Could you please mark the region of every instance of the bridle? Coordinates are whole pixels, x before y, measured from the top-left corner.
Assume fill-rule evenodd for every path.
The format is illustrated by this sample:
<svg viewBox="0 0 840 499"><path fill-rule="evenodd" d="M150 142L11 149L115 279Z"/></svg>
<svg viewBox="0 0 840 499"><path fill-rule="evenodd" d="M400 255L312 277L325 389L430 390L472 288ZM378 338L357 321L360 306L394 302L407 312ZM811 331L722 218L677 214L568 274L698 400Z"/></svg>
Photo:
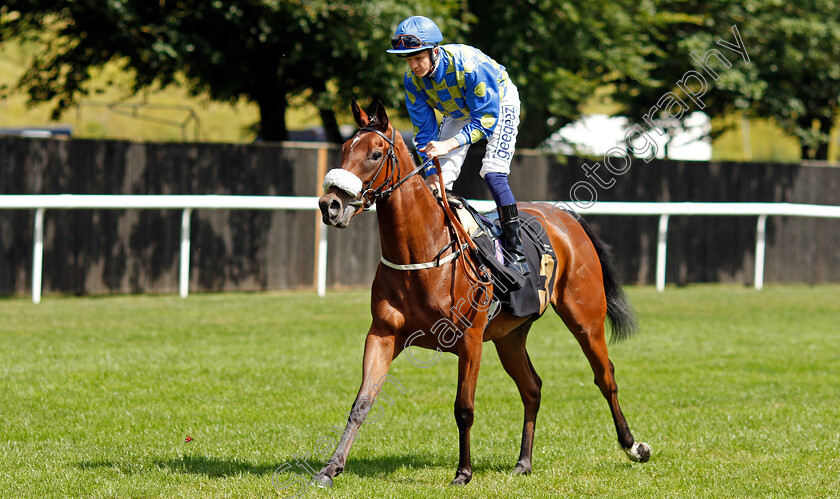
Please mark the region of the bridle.
<svg viewBox="0 0 840 499"><path fill-rule="evenodd" d="M427 159L403 178L393 183L395 176L399 178L399 162L396 155L394 138L396 129L390 138L378 129L370 127L362 127L356 133L367 131L373 132L384 138L389 143L389 148L373 177L362 188L360 200L350 202L354 206L360 206L366 211L377 201L386 199L406 181L426 167L428 163L434 161L439 173L440 164L433 158ZM415 264L396 264L381 257L382 263L389 267L400 270L417 270L438 267L455 259L467 249L478 252L470 237L451 210L444 195L441 203L445 213L454 229L453 234L455 239L449 244L440 250L434 260L430 262ZM480 282L488 287L492 296L492 282L485 270L480 269L470 260L475 280L471 276L464 262L464 275L474 282ZM384 182L376 189L369 187L378 176L389 160L394 164ZM451 246L454 250L449 256L442 258L442 254ZM441 190L444 184L440 178Z"/></svg>
<svg viewBox="0 0 840 499"><path fill-rule="evenodd" d="M363 182L355 175L345 170L334 170L352 178L362 187L341 188L352 195L357 192L358 200L350 201L349 205L360 207L366 212L377 202L386 199L404 183L424 169L429 163L434 161L439 174L440 165L435 158L429 158L414 169L401 179L399 162L396 152L395 139L396 129L390 138L379 129L366 126L358 129L354 136L364 132L373 132L385 139L389 147L379 164L375 173L368 182ZM450 221L454 240L440 250L433 261L424 263L406 264L396 264L381 257L382 264L398 270L418 270L439 267L457 258L465 251L471 249L474 253L478 251L470 237L451 210L445 196L440 200L446 216ZM469 268L467 263L463 263L465 276L473 282L479 282L488 287L492 296L492 281L485 268L478 269L470 259ZM388 172L386 179L377 187L370 187L390 161L393 165ZM454 251L449 255L442 258L443 253L450 248ZM443 190L443 181L439 179L441 183L441 190ZM328 181L325 177L325 188Z"/></svg>
<svg viewBox="0 0 840 499"><path fill-rule="evenodd" d="M380 162L375 174L364 184L360 195L360 199L349 203L352 206L360 206L364 211L368 211L376 202L386 199L405 182L418 173L428 164L428 160L417 167L404 177L399 180L401 168L396 154L395 139L396 130L393 131L391 138L377 128L369 127L360 127L354 136L362 132L373 132L385 139L389 146L387 151ZM383 168L385 168L389 161L393 165L388 171L387 177L380 186L373 188L371 186L375 179L378 178Z"/></svg>

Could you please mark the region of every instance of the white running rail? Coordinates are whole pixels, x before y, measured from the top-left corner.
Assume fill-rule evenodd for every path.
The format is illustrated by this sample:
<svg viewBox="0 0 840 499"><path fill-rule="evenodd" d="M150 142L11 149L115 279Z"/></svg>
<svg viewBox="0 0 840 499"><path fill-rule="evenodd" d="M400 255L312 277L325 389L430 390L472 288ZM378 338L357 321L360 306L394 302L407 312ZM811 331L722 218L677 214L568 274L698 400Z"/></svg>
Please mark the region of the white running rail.
<svg viewBox="0 0 840 499"><path fill-rule="evenodd" d="M190 222L192 211L198 209L295 210L318 211L317 197L202 195L88 195L60 194L56 195L0 195L0 209L35 209L32 281L32 299L35 304L40 303L43 265L43 234L45 211L50 209L182 209L179 285L180 296L186 298L189 292ZM643 202L597 202L589 207L574 210L583 215L632 215L659 216L656 277L656 287L664 292L668 221L670 216L757 216L755 272L754 286L759 290L763 287L766 227L767 216L786 216L840 218L840 206L778 203L713 203L679 202L648 203ZM318 230L317 292L324 297L326 288L327 230L322 224ZM492 201L471 200L470 203L480 211L488 211L496 208ZM567 202L552 203L559 208L573 208Z"/></svg>

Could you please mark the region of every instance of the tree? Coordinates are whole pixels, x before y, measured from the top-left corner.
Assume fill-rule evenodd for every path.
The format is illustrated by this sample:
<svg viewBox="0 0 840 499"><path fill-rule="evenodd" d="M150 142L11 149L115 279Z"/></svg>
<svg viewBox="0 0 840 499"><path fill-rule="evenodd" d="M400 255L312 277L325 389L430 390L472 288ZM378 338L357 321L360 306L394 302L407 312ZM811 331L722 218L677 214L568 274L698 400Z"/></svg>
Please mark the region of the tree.
<svg viewBox="0 0 840 499"><path fill-rule="evenodd" d="M650 8L649 2L593 0L471 0L462 15L468 26L467 39L506 67L520 91L523 110L518 143L527 147L536 146L558 129L581 116L581 107L598 89L623 77L644 81L651 64L642 57L650 43L646 35L639 36L636 26Z"/></svg>
<svg viewBox="0 0 840 499"><path fill-rule="evenodd" d="M803 158L827 159L829 135L834 119L840 112L840 37L840 2L832 0L790 3L767 0L720 0L709 2L690 0L656 0L652 20L638 26L653 43L644 58L653 68L648 79L642 81L626 77L619 82L614 98L624 106L623 113L639 121L665 93L674 92L684 97L686 93L676 85L690 69L706 75L708 87L701 100L705 106L702 110L714 118L737 112L753 117L771 119L789 134L799 139ZM710 48L722 51L731 66L727 67L713 56L709 62L719 77L711 79L695 56L703 57ZM746 58L725 49L718 41L734 42L733 25L745 48ZM719 128L712 135L724 132Z"/></svg>
<svg viewBox="0 0 840 499"><path fill-rule="evenodd" d="M319 110L330 140L341 141L335 114L341 100L344 109L351 94L392 96L395 86L389 82L398 62L384 56L392 28L405 13L383 1L362 2L314 0L162 0L154 2L143 0L105 0L84 2L47 0L10 0L0 8L0 39L50 37L49 48L38 55L18 85L29 93L31 103L55 100L54 117L75 104L80 96L85 96L91 69L115 60L135 76L134 92L155 85L165 86L175 83L179 75L185 75L190 91L220 101L250 100L258 104L260 115L259 134L263 140L283 140L287 138L285 115L289 96L306 94Z"/></svg>
<svg viewBox="0 0 840 499"><path fill-rule="evenodd" d="M722 25L732 19L743 25L744 42L751 50L758 81L762 83L762 92L756 95L746 95L752 115L773 119L787 132L800 140L802 159L827 159L830 131L840 111L840 14L840 2L835 0L792 2L776 2L752 0L744 2L730 2L728 19L718 15L717 23Z"/></svg>
<svg viewBox="0 0 840 499"><path fill-rule="evenodd" d="M385 53L390 36L400 20L420 11L440 24L447 42L463 41L475 44L507 66L522 93L523 115L521 145L534 146L564 124L579 117L581 104L600 86L628 73L642 80L646 63L637 53L645 41L633 38L634 15L643 8L630 1L541 0L485 1L440 0L424 2L420 7L383 0L354 1L298 0L159 0L102 0L91 2L32 0L9 0L0 10L0 38L54 33L53 45L35 59L20 84L34 102L56 99L55 115L73 105L84 92L90 69L115 60L135 74L135 92L155 84L163 86L174 83L179 74L185 75L191 92L209 94L214 100L229 101L245 98L257 103L260 111L260 135L267 140L283 140L286 136L285 112L289 96L306 95L318 108L331 140L340 140L335 112L344 109L351 97L378 97L403 112L402 61Z"/></svg>
<svg viewBox="0 0 840 499"><path fill-rule="evenodd" d="M703 57L708 49L715 48L712 29L707 22L709 8L707 2L691 0L656 0L644 18L640 18L635 29L649 43L642 54L649 70L641 79L629 74L622 75L615 80L612 99L622 106L621 114L627 116L636 124L643 124L644 129L653 129L652 122L662 134L656 136L657 143L663 146L666 158L670 141L676 134L685 129L682 119L686 113L701 110L712 115L730 112L735 101L733 95L727 94L718 85L708 85L702 99L702 108L696 104L678 87L678 83L685 78L686 71L695 70L690 53ZM667 112L668 96L672 94L680 98L672 113ZM722 134L724 130L713 130L713 134ZM702 44L697 38L703 38Z"/></svg>

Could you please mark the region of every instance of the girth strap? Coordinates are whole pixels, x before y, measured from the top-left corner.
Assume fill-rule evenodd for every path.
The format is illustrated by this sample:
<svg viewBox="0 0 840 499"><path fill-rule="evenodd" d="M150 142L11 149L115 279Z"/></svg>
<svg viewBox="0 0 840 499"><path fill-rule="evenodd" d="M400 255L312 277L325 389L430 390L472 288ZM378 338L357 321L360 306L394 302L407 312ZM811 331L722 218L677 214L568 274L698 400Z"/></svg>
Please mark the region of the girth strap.
<svg viewBox="0 0 840 499"><path fill-rule="evenodd" d="M441 266L453 260L459 256L461 252L460 248L446 257L431 262L411 264L396 264L387 260L383 257L381 257L381 262L388 267L399 270L419 270L433 268Z"/></svg>

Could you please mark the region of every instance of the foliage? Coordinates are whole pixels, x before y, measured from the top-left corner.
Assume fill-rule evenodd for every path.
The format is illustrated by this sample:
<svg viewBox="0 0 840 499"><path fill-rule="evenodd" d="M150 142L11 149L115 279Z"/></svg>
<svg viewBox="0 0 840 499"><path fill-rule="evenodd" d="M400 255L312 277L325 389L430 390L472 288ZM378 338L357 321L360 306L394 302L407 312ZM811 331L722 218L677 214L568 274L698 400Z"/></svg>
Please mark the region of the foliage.
<svg viewBox="0 0 840 499"><path fill-rule="evenodd" d="M716 119L735 113L773 120L801 142L803 155L826 159L831 122L840 112L840 25L838 0L815 0L793 3L776 0L614 0L428 0L410 4L383 0L156 0L103 0L84 2L65 0L7 0L0 8L0 42L11 37L49 40L48 48L37 56L19 83L33 102L53 101L56 115L85 95L92 70L114 60L135 77L133 91L176 83L182 74L191 92L224 102L253 101L260 109L260 136L267 141L286 138L286 112L291 98L302 98L317 106L330 140L340 140L335 113L345 111L351 96L363 100L380 98L392 109L403 111L402 61L384 52L399 20L416 13L432 17L442 28L446 43L471 43L505 65L520 89L523 106L520 145L537 146L555 130L579 117L583 105L599 90L612 89L622 112L638 122L696 63L689 54L703 55L720 40L732 41L731 26L736 25L750 56L750 64L737 60L708 86L703 110Z"/></svg>
<svg viewBox="0 0 840 499"><path fill-rule="evenodd" d="M829 134L834 118L840 114L840 22L837 16L840 6L836 0L791 3L768 0L732 1L655 0L655 13L650 22L639 24L639 30L652 40L651 50L645 54L645 61L652 67L651 78L645 81L626 76L621 79L615 99L624 105L624 112L638 120L668 91L678 91L676 85L687 71L694 69L703 72L690 53L701 57L711 49L721 50L733 65L725 69L713 58L710 65L719 70L719 80L707 77L708 91L702 99L706 107L702 110L716 119L737 112L753 117L773 120L786 132L800 140L803 158L827 159ZM734 43L733 26L737 28L749 56L749 63L717 43L719 39ZM718 128L716 136L727 130Z"/></svg>
<svg viewBox="0 0 840 499"><path fill-rule="evenodd" d="M755 116L774 119L785 131L799 139L802 149L802 158L827 159L829 135L835 119L840 113L840 7L840 2L833 0L786 2L752 0L744 2L730 2L730 18L744 24L744 42L754 47L755 79L763 85L762 92L750 97L750 112ZM728 20L719 17L719 24L723 24ZM746 73L745 78L753 76Z"/></svg>
<svg viewBox="0 0 840 499"><path fill-rule="evenodd" d="M581 107L599 88L622 77L644 82L652 65L642 57L652 42L645 36L639 36L635 26L650 16L651 2L620 1L542 0L475 0L468 2L469 10L462 14L469 26L467 39L506 66L513 80L519 88L524 109L518 142L527 147L536 146L556 130L580 117Z"/></svg>
<svg viewBox="0 0 840 499"><path fill-rule="evenodd" d="M322 111L322 117L330 120L338 99L347 102L349 93L388 94L380 85L389 69L380 64L392 22L404 14L394 7L391 15L383 15L384 1L344 2L281 0L252 1L246 0L187 0L151 2L140 0L110 0L103 2L12 0L1 8L0 37L37 37L45 33L55 33L50 48L37 56L20 83L34 102L56 99L55 115L75 103L80 95L85 95L91 68L97 68L115 59L135 75L134 91L156 85L164 86L175 83L178 73L184 73L192 93L207 93L212 99L232 102L244 97L257 103L261 114L260 133L264 140L278 140L286 138L285 113L289 96L306 93ZM328 90L331 84L339 89L335 92Z"/></svg>

